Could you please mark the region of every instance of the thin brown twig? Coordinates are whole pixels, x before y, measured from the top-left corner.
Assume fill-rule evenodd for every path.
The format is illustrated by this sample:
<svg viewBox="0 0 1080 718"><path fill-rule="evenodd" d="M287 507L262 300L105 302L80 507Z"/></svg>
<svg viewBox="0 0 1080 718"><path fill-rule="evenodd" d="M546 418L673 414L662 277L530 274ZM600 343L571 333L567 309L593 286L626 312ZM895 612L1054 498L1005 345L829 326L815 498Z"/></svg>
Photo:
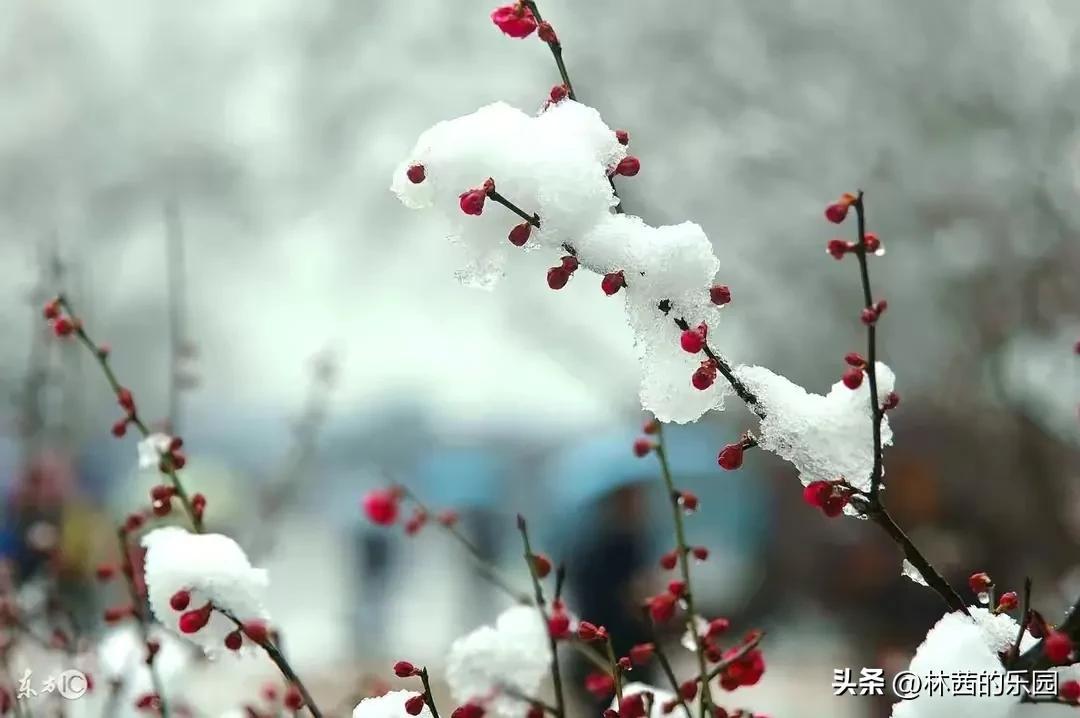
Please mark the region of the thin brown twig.
<svg viewBox="0 0 1080 718"><path fill-rule="evenodd" d="M248 635L244 628L244 624L231 611L215 605L213 609L219 612L233 622L237 629L260 647L275 665L286 680L297 688L304 701L304 705L313 718L323 718L323 715L307 688L290 664L277 642L269 636L264 640L258 641Z"/></svg>
<svg viewBox="0 0 1080 718"><path fill-rule="evenodd" d="M654 647L654 652L663 672L667 678L678 701L685 713L685 718L690 718L691 714L689 707L682 693L680 685L669 660L657 635L650 613L646 607L643 611L643 619L650 632L650 637Z"/></svg>
<svg viewBox="0 0 1080 718"><path fill-rule="evenodd" d="M870 478L870 502L872 508L880 504L880 488L883 472L881 426L884 413L878 397L876 365L876 320L867 323L867 362L866 373L868 378L873 440L873 466ZM865 309L874 312L874 302L870 282L867 254L866 223L866 213L862 190L858 190L853 206L856 211L858 240L854 252L858 261Z"/></svg>
<svg viewBox="0 0 1080 718"><path fill-rule="evenodd" d="M101 369L113 392L118 395L124 388L112 370L108 355L100 346L91 339L80 321L70 301L62 294L56 298L59 304L71 318L75 327L74 332L78 340L89 350ZM191 522L196 533L203 533L203 521L201 515L194 510L191 500L168 455L162 457L161 468L168 477L173 488ZM128 414L129 421L139 432L144 439L150 436L151 432L138 413L137 408Z"/></svg>
<svg viewBox="0 0 1080 718"><path fill-rule="evenodd" d="M712 698L707 677L708 670L706 661L704 640L697 627L697 617L689 567L689 558L690 548L686 539L682 508L678 492L675 486L667 456L662 423L657 422L657 440L655 449L672 512L676 539L676 548L681 576L685 589L681 598L685 602L686 626L694 641L702 686L701 717L705 718L711 714Z"/></svg>
<svg viewBox="0 0 1080 718"><path fill-rule="evenodd" d="M161 680L156 668L156 652L150 651L149 618L147 614L146 597L139 592L134 576L134 568L131 560L130 547L125 529L121 527L117 532L118 546L121 553L122 571L133 608L134 615L144 650L147 651L146 664L150 674L152 687L158 699L158 706L162 718L167 718L169 713L168 706Z"/></svg>
<svg viewBox="0 0 1080 718"><path fill-rule="evenodd" d="M549 627L550 623L543 594L543 588L537 573L535 556L531 547L526 522L523 516L519 514L517 518L517 525L522 539L524 550L524 556L534 588L535 604L548 640L551 657L550 667L556 700L557 718L562 718L566 715L565 708L565 698L560 667L556 640Z"/></svg>
<svg viewBox="0 0 1080 718"><path fill-rule="evenodd" d="M435 702L433 693L431 689L428 670L426 666L421 669L420 675L424 691L424 698L433 718L439 718L439 714Z"/></svg>
<svg viewBox="0 0 1080 718"><path fill-rule="evenodd" d="M743 643L736 652L729 657L717 663L707 674L707 680L711 680L719 675L729 667L743 658L752 651L756 649L765 635L765 631L757 631L751 639Z"/></svg>

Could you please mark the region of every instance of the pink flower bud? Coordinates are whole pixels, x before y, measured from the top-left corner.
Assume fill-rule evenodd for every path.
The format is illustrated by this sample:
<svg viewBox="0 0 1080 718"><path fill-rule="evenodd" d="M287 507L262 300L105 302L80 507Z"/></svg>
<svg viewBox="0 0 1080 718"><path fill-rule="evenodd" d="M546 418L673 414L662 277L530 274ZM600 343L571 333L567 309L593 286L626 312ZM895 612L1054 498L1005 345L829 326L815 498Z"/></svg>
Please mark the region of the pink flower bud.
<svg viewBox="0 0 1080 718"><path fill-rule="evenodd" d="M377 489L367 493L362 500L362 504L365 515L372 523L383 526L392 525L397 519L399 510L398 499L391 491L384 489Z"/></svg>
<svg viewBox="0 0 1080 718"><path fill-rule="evenodd" d="M539 27L532 12L523 2L517 2L512 5L498 7L491 14L492 21L503 33L513 38L521 39L527 37Z"/></svg>

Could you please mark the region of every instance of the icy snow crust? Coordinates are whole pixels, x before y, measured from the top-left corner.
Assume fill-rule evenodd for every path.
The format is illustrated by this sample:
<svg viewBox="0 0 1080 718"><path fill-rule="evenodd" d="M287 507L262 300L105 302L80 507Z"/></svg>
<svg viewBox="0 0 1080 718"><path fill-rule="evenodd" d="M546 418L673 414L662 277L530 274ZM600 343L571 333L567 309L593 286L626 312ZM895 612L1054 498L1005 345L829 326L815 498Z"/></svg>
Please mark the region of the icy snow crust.
<svg viewBox="0 0 1080 718"><path fill-rule="evenodd" d="M908 669L924 679L932 673L950 675L963 672L1002 674L1006 671L996 655L1012 645L1019 633L1019 624L1007 614L994 614L983 607L969 607L971 618L957 612L947 614L936 623L918 649ZM1064 706L1021 704L1017 696L974 696L930 695L924 690L917 698L893 704L892 718L1050 718L1075 714L1075 708ZM1077 678L1078 664L1058 669L1061 682ZM1026 632L1020 645L1020 651L1026 650L1037 642Z"/></svg>
<svg viewBox="0 0 1080 718"><path fill-rule="evenodd" d="M743 366L735 369L735 374L757 397L766 414L760 425L759 445L790 462L799 470L802 483L806 485L819 480L830 481L842 477L858 489L869 491L873 465L873 443L868 380L855 390L849 390L841 381L834 384L827 395L813 394L782 376L760 366ZM894 388L895 376L887 365L877 362L876 370L879 407ZM893 436L886 413L881 425L882 447L891 445Z"/></svg>
<svg viewBox="0 0 1080 718"><path fill-rule="evenodd" d="M214 655L229 651L224 646L224 637L236 629L236 624L215 610L208 624L193 634L180 633L178 625L182 611L174 611L169 603L172 595L181 590L191 591L191 600L186 612L202 607L209 601L215 606L229 611L241 621L255 619L268 620L269 616L264 607L264 598L269 585L266 570L253 568L243 550L229 537L218 534L195 534L178 527L167 527L154 530L143 537L142 544L147 550L145 560L145 577L150 606L159 622L174 633L202 647L207 654ZM253 645L245 639L245 649Z"/></svg>
<svg viewBox="0 0 1080 718"><path fill-rule="evenodd" d="M405 708L405 702L417 693L405 690L397 690L388 692L380 696L367 697L360 701L355 707L352 713L353 718L412 718ZM433 718L430 709L425 705L416 718Z"/></svg>
<svg viewBox="0 0 1080 718"><path fill-rule="evenodd" d="M553 265L572 246L583 269L602 274L622 270L628 286L622 293L642 369L641 402L662 421L688 422L722 406L727 384L718 382L704 392L691 387L690 377L705 356L688 354L680 348L674 319L682 318L694 326L704 321L712 325L721 310L708 297L720 265L701 227L691 222L653 228L638 217L612 212L618 202L607 174L627 153L595 109L565 99L534 117L503 103L491 104L465 116L439 123L422 134L408 158L395 171L391 188L407 207L434 210L448 222L451 240L464 246L468 260L457 276L467 285L489 287L500 276L509 253L521 251L506 239L511 228L522 220L489 199L481 216L464 215L459 205L459 195L493 177L498 192L526 212L538 214L541 228L533 229L524 251L544 250L553 254ZM412 164L424 165L426 180L414 185L405 174ZM663 299L672 306L667 316L658 308Z"/></svg>

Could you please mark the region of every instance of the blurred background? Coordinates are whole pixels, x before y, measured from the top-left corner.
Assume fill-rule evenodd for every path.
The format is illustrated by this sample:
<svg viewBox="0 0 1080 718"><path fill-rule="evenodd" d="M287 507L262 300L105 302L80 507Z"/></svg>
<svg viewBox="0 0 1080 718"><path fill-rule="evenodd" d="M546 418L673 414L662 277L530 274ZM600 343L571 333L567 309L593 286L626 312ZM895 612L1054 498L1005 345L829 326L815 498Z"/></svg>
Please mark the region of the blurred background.
<svg viewBox="0 0 1080 718"><path fill-rule="evenodd" d="M41 318L41 303L61 290L73 300L94 339L112 344L114 367L149 419L185 437L188 486L208 496L208 526L235 536L274 581L271 608L295 665L329 706L377 689L397 658L428 662L436 675L452 638L492 620L508 600L482 583L467 556L434 526L411 538L365 524L358 499L372 487L401 481L434 507L458 509L463 530L522 587L528 586L512 517L522 510L535 528L537 547L569 565L569 589L583 615L638 630L609 587L637 599L665 584L655 560L671 547L670 519L652 459L634 460L629 447L641 424L637 364L619 299L606 299L587 276L554 294L543 280L548 257L523 256L491 293L461 288L452 275L461 261L434 221L404 209L388 191L391 171L426 127L496 100L537 110L559 77L542 42L504 38L488 19L493 3L263 0L257 3L149 3L142 0L12 0L0 6L0 322L2 534L6 590L47 612L62 604L82 636L102 636L101 610L118 599L116 587L94 585L94 566L117 557L113 525L146 503L154 478L136 470L135 439L109 436L119 412L91 356L74 343L54 340ZM896 372L903 404L891 417L898 444L886 453L889 506L938 568L956 582L985 569L1004 591L1032 576L1037 606L1054 618L1080 593L1076 338L1080 338L1080 204L1076 200L1080 150L1080 7L1068 0L909 2L691 0L669 4L544 0L540 7L558 32L579 98L628 131L643 172L618 184L626 209L653 224L698 221L712 240L735 299L710 335L732 361L764 364L821 394L841 375L843 353L864 348L855 267L828 258L822 208L844 190L865 189L869 221L888 253L872 263L876 293L889 300L879 350ZM934 594L901 576L898 551L870 525L826 518L803 504L794 470L757 451L733 474L718 470L715 452L756 423L733 399L726 412L668 432L678 483L700 495L703 509L689 520L693 540L714 550L696 574L704 613L768 629L766 678L723 702L781 715L887 716L887 702L831 695L833 668L902 665L943 610ZM204 666L184 669L195 715L218 715L257 697L268 667L250 664L251 681L226 680Z"/></svg>

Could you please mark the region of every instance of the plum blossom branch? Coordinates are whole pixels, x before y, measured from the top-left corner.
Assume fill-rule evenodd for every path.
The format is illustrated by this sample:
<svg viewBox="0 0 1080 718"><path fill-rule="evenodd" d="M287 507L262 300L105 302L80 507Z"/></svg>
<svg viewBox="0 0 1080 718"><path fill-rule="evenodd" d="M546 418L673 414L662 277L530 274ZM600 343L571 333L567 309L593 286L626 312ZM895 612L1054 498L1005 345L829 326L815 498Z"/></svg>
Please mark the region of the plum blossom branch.
<svg viewBox="0 0 1080 718"><path fill-rule="evenodd" d="M559 661L556 640L549 627L550 623L537 566L538 558L532 551L527 528L527 524L523 516L519 514L517 518L517 526L522 538L524 549L524 556L534 588L535 604L545 630L551 653L551 662L550 666L556 702L556 718L563 718L565 714L565 698Z"/></svg>
<svg viewBox="0 0 1080 718"><path fill-rule="evenodd" d="M661 667L662 671L672 687L672 691L687 718L691 717L691 713L669 659L657 635L654 622L647 607L643 611L643 619L650 632L650 636L653 646L654 653Z"/></svg>
<svg viewBox="0 0 1080 718"><path fill-rule="evenodd" d="M708 672L706 660L704 641L697 627L697 614L695 608L689 565L689 556L691 549L686 540L680 492L675 487L667 456L662 423L656 422L656 442L655 449L665 487L671 507L675 531L677 556L683 587L681 597L686 607L686 625L695 643L702 692L701 711L702 718L710 715L712 699L707 676Z"/></svg>
<svg viewBox="0 0 1080 718"><path fill-rule="evenodd" d="M568 95L571 100L577 100L574 91L562 54L562 46L550 25L544 21L534 0L524 0L524 4L532 13L541 28L540 37L548 46L556 63L559 73Z"/></svg>
<svg viewBox="0 0 1080 718"><path fill-rule="evenodd" d="M869 241L878 242L875 235L867 235L865 205L863 201L863 192L859 190L853 203L856 212L858 240L854 253L858 262L865 307L861 316L867 328L867 365L865 370L868 378L873 437L873 465L870 481L870 504L872 508L880 504L879 490L883 474L881 424L884 414L878 395L877 387L876 352L876 322L886 305L883 301L875 305L870 283L867 255L870 250Z"/></svg>
<svg viewBox="0 0 1080 718"><path fill-rule="evenodd" d="M260 647L274 664L282 675L303 699L303 705L314 718L323 718L323 714L319 709L306 686L292 667L271 632L263 622L258 620L244 622L229 610L219 606L213 607L236 625L237 631L245 635Z"/></svg>
<svg viewBox="0 0 1080 718"><path fill-rule="evenodd" d="M117 531L118 546L121 553L121 569L132 604L132 614L135 620L141 641L147 653L145 662L150 673L152 687L157 700L157 706L162 718L168 718L169 710L156 664L158 645L151 641L149 630L150 620L148 615L145 595L140 592L134 576L134 569L131 559L131 549L128 539L128 531L122 525Z"/></svg>
<svg viewBox="0 0 1080 718"><path fill-rule="evenodd" d="M424 700L434 718L439 718L438 710L434 698L430 683L428 670L426 666L421 669L420 676L424 691Z"/></svg>
<svg viewBox="0 0 1080 718"><path fill-rule="evenodd" d="M54 332L59 336L68 336L72 334L87 348L95 359L121 406L127 413L126 420L114 426L114 434L122 435L126 424L134 425L144 439L151 437L151 432L140 416L130 391L119 382L109 362L109 349L93 341L88 335L70 301L64 295L60 295L46 306L45 316L53 322ZM183 462L174 452L162 453L160 467L168 477L176 494L197 533L203 531L202 511L196 507L192 497L187 492L177 473Z"/></svg>
<svg viewBox="0 0 1080 718"><path fill-rule="evenodd" d="M758 630L736 650L728 656L716 664L706 675L706 680L711 680L722 674L726 670L734 664L737 663L757 648L764 636L766 632Z"/></svg>

